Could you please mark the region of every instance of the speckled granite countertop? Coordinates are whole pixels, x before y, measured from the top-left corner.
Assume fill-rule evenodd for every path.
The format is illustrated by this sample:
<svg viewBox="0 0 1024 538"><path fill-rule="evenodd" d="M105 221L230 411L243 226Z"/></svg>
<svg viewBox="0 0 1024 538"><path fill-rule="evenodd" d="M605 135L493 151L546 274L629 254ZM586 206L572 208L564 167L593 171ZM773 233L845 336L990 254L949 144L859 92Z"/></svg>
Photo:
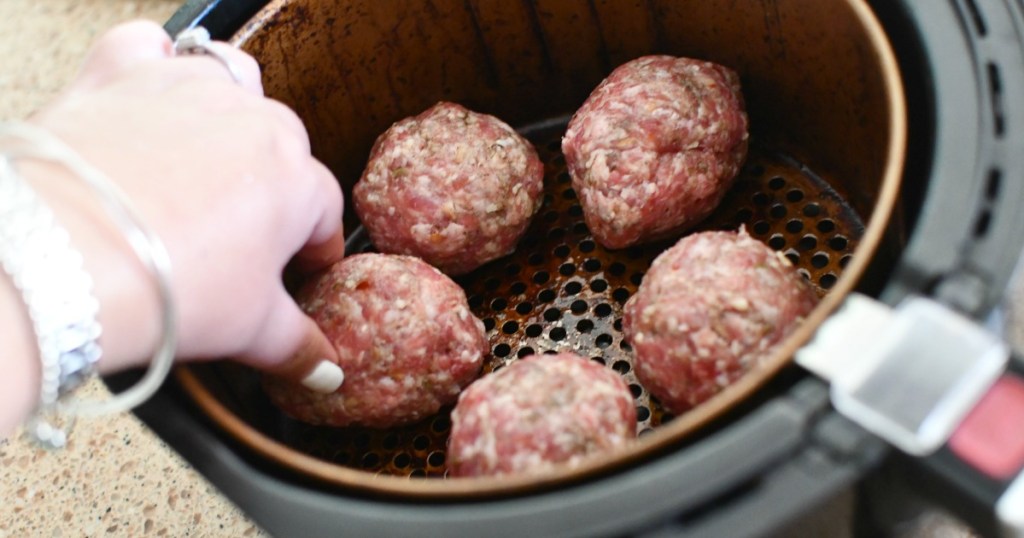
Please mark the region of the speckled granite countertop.
<svg viewBox="0 0 1024 538"><path fill-rule="evenodd" d="M266 535L133 416L125 415L108 419L80 422L66 451L45 454L17 440L0 440L0 538L106 536L243 537ZM0 119L22 118L53 96L74 76L89 46L100 33L119 22L144 17L162 23L178 8L182 0L0 0ZM97 382L88 388L95 396L106 390Z"/></svg>

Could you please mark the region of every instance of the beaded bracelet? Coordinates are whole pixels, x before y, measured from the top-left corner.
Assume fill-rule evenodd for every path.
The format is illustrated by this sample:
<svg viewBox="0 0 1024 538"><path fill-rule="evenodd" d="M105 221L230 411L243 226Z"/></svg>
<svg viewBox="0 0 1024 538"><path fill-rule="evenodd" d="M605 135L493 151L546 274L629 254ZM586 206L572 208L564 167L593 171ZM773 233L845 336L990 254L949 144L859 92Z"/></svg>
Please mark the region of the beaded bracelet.
<svg viewBox="0 0 1024 538"><path fill-rule="evenodd" d="M12 142L0 151L0 264L22 296L38 342L42 377L39 403L25 427L28 437L45 448L63 448L76 417L105 415L130 410L150 397L164 381L173 362L176 343L175 307L171 291L169 256L162 242L145 226L122 191L100 171L92 166L54 135L38 127L23 123L0 123L0 138ZM105 401L84 401L72 399L69 394L94 373L101 351L98 341L101 330L96 318L99 306L92 292L92 279L83 269L81 256L70 244L68 232L58 224L52 212L17 172L14 161L32 159L57 163L82 180L99 197L112 220L151 275L159 295L162 337L147 372L137 384Z"/></svg>

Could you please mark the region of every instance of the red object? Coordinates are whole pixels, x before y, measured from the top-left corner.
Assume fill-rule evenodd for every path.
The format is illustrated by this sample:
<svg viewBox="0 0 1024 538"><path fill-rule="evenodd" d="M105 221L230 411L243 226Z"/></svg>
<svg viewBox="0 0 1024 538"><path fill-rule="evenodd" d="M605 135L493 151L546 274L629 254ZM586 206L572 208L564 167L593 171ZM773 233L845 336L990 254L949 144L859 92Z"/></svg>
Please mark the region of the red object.
<svg viewBox="0 0 1024 538"><path fill-rule="evenodd" d="M723 66L695 59L658 55L641 57L619 66L592 92L570 121L561 146L587 225L596 240L607 248L615 249L677 236L709 216L724 198L746 158L748 143L748 125L738 73Z"/></svg>
<svg viewBox="0 0 1024 538"><path fill-rule="evenodd" d="M1008 375L999 379L969 414L949 440L949 447L957 456L977 469L995 479L1003 480L1013 477L1024 465L1024 381L1017 377Z"/></svg>
<svg viewBox="0 0 1024 538"><path fill-rule="evenodd" d="M373 428L384 428L416 422L434 414L443 406L454 403L462 389L478 377L484 357L489 348L484 325L470 310L465 293L455 282L419 258L375 253L363 253L347 257L305 283L295 294L296 301L318 325L337 350L345 378L340 388L332 394L318 394L301 385L273 376L264 376L264 387L272 402L293 418L312 424L338 426L360 425Z"/></svg>
<svg viewBox="0 0 1024 538"><path fill-rule="evenodd" d="M377 250L388 253L412 255L421 258L450 275L465 274L492 260L511 253L542 203L544 168L533 146L509 126L494 116L474 112L454 103L440 102L421 114L398 121L376 139L361 178L352 190L354 208Z"/></svg>
<svg viewBox="0 0 1024 538"><path fill-rule="evenodd" d="M814 291L786 258L742 229L738 232L708 231L688 235L655 258L636 293L625 305L622 321L624 335L634 350L634 363L637 379L673 414L679 415L709 399L767 358L815 306L818 301Z"/></svg>
<svg viewBox="0 0 1024 538"><path fill-rule="evenodd" d="M448 472L450 477L495 476L531 473L544 474L557 466L576 467L588 458L624 447L635 441L637 424L636 405L630 389L621 376L611 369L569 351L552 355L535 355L518 360L470 385L460 396L451 416L452 423L447 455Z"/></svg>

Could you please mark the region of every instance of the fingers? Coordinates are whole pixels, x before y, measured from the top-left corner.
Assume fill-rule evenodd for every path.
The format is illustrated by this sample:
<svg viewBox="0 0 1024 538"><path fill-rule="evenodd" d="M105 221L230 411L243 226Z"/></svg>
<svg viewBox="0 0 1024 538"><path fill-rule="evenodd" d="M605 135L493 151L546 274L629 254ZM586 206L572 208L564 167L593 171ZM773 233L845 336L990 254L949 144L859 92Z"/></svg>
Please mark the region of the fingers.
<svg viewBox="0 0 1024 538"><path fill-rule="evenodd" d="M302 120L294 111L286 105L273 99L267 99L262 102L263 107L275 116L277 120L285 131L291 133L297 141L301 142L304 156L309 156L311 149L309 135L305 125ZM336 182L332 175L331 180Z"/></svg>
<svg viewBox="0 0 1024 538"><path fill-rule="evenodd" d="M345 241L340 228L323 243L306 245L295 257L294 268L303 273L311 273L326 268L342 259L344 255Z"/></svg>
<svg viewBox="0 0 1024 538"><path fill-rule="evenodd" d="M335 347L312 319L305 315L287 294L281 289L281 297L258 340L254 345L255 351L239 359L270 373L303 385L312 390L322 393L331 393L338 389L344 381L344 371L337 365L338 357Z"/></svg>
<svg viewBox="0 0 1024 538"><path fill-rule="evenodd" d="M336 391L344 382L344 372L337 364L336 349L312 320L304 316L306 321L299 345L296 351L286 359L263 369L273 374L305 386L311 390L322 393L330 393Z"/></svg>
<svg viewBox="0 0 1024 538"><path fill-rule="evenodd" d="M205 45L207 53L183 54L175 55L171 37L155 22L140 20L115 26L100 38L87 58L77 84L84 87L94 87L104 85L126 72L146 64L174 57L175 65L187 67L176 71L178 77L198 76L219 77L238 83L244 90L261 97L263 93L259 64L253 57L235 47L223 42L212 41Z"/></svg>
<svg viewBox="0 0 1024 538"><path fill-rule="evenodd" d="M258 350L243 359L257 367L291 381L299 383L316 392L331 393L338 389L344 380L344 372L337 365L338 357L336 348L312 319L305 315L283 288L253 349ZM314 164L310 167L317 187L314 198L323 202L323 209L320 218L313 226L306 244L293 258L299 271L310 272L324 268L342 259L344 255L344 238L342 228L342 193L337 180L322 164L310 158Z"/></svg>
<svg viewBox="0 0 1024 538"><path fill-rule="evenodd" d="M343 195L337 179L319 161L314 161L313 169L316 176L317 187L316 198L324 204L320 217L314 226L307 243L295 254L295 267L302 272L313 272L327 267L343 258L345 241L342 227L343 205Z"/></svg>
<svg viewBox="0 0 1024 538"><path fill-rule="evenodd" d="M121 24L106 32L96 43L86 59L78 83L88 86L101 85L114 78L120 73L150 61L168 58L172 55L172 45L170 37L159 25L151 21L140 20Z"/></svg>

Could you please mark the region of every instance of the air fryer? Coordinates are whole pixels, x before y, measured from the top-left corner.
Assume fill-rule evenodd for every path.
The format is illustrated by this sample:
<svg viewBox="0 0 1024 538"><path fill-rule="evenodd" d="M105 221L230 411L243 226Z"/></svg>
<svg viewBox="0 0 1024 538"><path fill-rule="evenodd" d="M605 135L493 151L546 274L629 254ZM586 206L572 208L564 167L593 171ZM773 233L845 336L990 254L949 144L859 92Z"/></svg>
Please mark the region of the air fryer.
<svg viewBox="0 0 1024 538"><path fill-rule="evenodd" d="M254 55L263 67L265 92L294 108L309 129L314 154L332 169L347 194L358 179L373 139L391 123L447 99L502 118L532 140L545 163L545 202L515 253L459 279L491 342L485 373L532 353L571 350L599 361L625 377L637 400L640 436L633 450L534 478L448 479L444 473L447 410L416 425L389 430L311 427L288 419L265 400L257 373L226 361L183 368L138 415L263 527L280 536L665 535L754 536L769 534L842 492L894 480L946 504L983 533L1001 533L1009 523L994 508L1013 479L980 476L945 446L925 457L908 457L832 406L828 385L792 361L853 292L894 307L909 297L922 297L981 324L995 324L1018 260L1024 224L1016 208L1024 186L1020 139L1024 134L1024 59L1019 32L1024 18L1019 2L966 0L708 2L704 1L468 1L274 0L270 2L189 1L166 25L170 33L198 24ZM669 242L610 252L594 242L584 224L558 146L569 116L612 67L652 52L695 57L726 64L740 73L751 124L751 154L723 204L699 229L735 229L740 226L789 258L822 296L821 304L770 359L708 402L676 417L665 413L632 374L631 350L620 334L621 306L641 283L646 266ZM350 207L346 214L349 252L372 249ZM863 499L860 517L870 516L872 502ZM861 522L862 533L875 532L877 523Z"/></svg>

